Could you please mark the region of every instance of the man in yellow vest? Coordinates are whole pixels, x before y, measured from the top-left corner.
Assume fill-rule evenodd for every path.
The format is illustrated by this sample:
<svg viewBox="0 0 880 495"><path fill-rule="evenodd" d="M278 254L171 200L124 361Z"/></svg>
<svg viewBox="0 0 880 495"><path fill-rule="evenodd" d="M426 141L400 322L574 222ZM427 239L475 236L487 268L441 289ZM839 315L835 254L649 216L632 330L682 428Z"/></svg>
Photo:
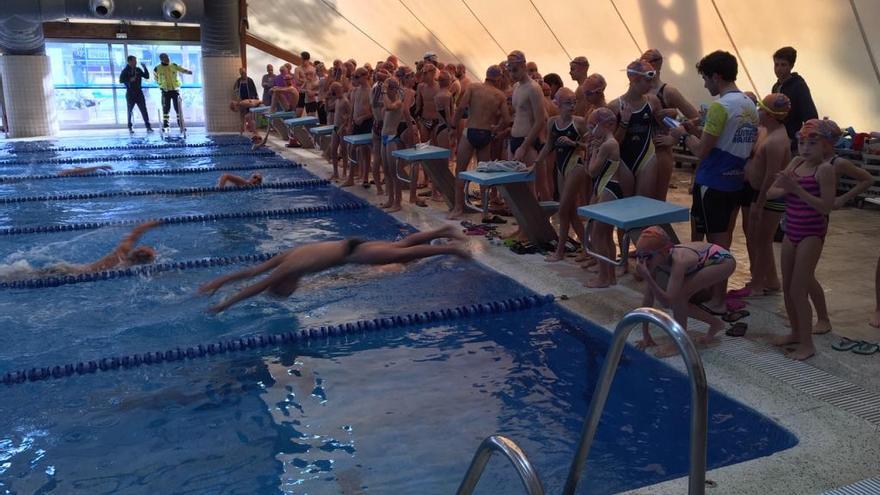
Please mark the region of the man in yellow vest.
<svg viewBox="0 0 880 495"><path fill-rule="evenodd" d="M193 74L190 70L181 67L174 63L171 63L167 54L161 53L159 56L161 63L154 68L154 73L155 79L162 93L163 127L166 130L169 126L169 117L170 109L172 102L176 114L179 119L180 111L178 102L179 98L179 90L181 83L176 73Z"/></svg>

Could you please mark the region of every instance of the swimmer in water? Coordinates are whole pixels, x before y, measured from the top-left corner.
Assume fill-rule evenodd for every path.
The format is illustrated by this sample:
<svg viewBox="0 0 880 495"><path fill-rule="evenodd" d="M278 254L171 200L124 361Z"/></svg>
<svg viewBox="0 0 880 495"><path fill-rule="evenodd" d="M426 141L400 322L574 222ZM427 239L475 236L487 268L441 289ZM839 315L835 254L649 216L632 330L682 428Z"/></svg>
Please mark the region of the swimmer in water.
<svg viewBox="0 0 880 495"><path fill-rule="evenodd" d="M102 171L111 171L113 167L109 166L98 166L94 167L77 167L60 171L57 175L60 177L80 175L90 174L95 172Z"/></svg>
<svg viewBox="0 0 880 495"><path fill-rule="evenodd" d="M319 242L292 248L259 265L220 277L200 287L198 292L210 295L229 282L253 277L271 270L270 274L260 281L246 287L224 301L210 308L211 312L218 313L241 301L266 291L275 296L283 298L289 296L297 289L300 279L304 276L347 264L382 265L407 262L438 255L452 254L462 258L471 258L471 253L462 243L466 238L453 225L441 229L413 234L397 242L381 241L366 241L354 238L336 241ZM429 245L430 241L439 238L448 238L458 241L439 245Z"/></svg>
<svg viewBox="0 0 880 495"><path fill-rule="evenodd" d="M135 246L140 237L153 228L161 224L161 221L153 220L144 223L136 227L126 236L120 242L111 252L93 263L83 264L58 263L37 271L38 276L65 275L76 275L84 273L92 273L104 271L116 268L123 268L135 265L150 263L155 260L156 254L155 249L149 246Z"/></svg>
<svg viewBox="0 0 880 495"><path fill-rule="evenodd" d="M242 187L249 186L256 186L262 184L262 175L258 173L253 173L249 180L233 174L225 173L219 178L218 187L225 187L228 182L236 186Z"/></svg>

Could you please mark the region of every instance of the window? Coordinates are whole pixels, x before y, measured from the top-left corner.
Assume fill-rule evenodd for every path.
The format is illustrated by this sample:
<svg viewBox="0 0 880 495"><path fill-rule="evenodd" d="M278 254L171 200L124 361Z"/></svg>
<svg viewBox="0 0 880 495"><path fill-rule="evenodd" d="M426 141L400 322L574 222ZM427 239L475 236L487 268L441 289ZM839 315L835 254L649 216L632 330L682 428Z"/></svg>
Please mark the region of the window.
<svg viewBox="0 0 880 495"><path fill-rule="evenodd" d="M127 57L133 55L148 67L151 79L144 81L143 88L151 123L159 125L161 110L161 95L152 75L153 67L159 64L159 53L167 53L171 61L193 71L192 75L180 74L182 84L181 95L185 119L188 125L199 125L204 123L203 93L201 71L201 48L197 45L176 45L118 42L83 43L61 42L50 42L45 45L50 61L60 128L67 129L90 127L127 127L127 107L124 86L118 83L119 74L125 66ZM136 107L132 119L136 126L142 120Z"/></svg>

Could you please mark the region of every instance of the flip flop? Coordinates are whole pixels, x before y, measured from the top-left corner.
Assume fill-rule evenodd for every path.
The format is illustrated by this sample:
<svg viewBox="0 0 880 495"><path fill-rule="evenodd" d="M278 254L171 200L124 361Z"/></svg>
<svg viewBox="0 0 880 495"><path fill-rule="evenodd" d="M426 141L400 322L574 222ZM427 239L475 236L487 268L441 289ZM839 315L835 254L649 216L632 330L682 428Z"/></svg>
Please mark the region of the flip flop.
<svg viewBox="0 0 880 495"><path fill-rule="evenodd" d="M482 221L485 223L496 224L506 224L507 220L497 215L494 215L488 218L484 218Z"/></svg>
<svg viewBox="0 0 880 495"><path fill-rule="evenodd" d="M722 316L722 320L729 323L737 322L737 321L750 315L750 313L746 310L738 310L736 311L731 311L727 313Z"/></svg>
<svg viewBox="0 0 880 495"><path fill-rule="evenodd" d="M729 328L725 331L725 335L733 337L743 337L746 333L748 326L746 323L742 322L735 323Z"/></svg>
<svg viewBox="0 0 880 495"><path fill-rule="evenodd" d="M742 310L747 306L747 303L741 300L735 299L726 299L725 304L728 312L732 312Z"/></svg>
<svg viewBox="0 0 880 495"><path fill-rule="evenodd" d="M842 337L838 342L834 342L831 346L834 350L841 351L849 351L860 345L863 342L859 341L850 339L846 337Z"/></svg>
<svg viewBox="0 0 880 495"><path fill-rule="evenodd" d="M870 342L862 341L852 349L852 352L857 354L864 355L871 355L877 353L880 349L880 345Z"/></svg>
<svg viewBox="0 0 880 495"><path fill-rule="evenodd" d="M706 305L702 303L700 303L696 306L705 311L715 316L724 316L728 313L723 312L719 312L712 309Z"/></svg>

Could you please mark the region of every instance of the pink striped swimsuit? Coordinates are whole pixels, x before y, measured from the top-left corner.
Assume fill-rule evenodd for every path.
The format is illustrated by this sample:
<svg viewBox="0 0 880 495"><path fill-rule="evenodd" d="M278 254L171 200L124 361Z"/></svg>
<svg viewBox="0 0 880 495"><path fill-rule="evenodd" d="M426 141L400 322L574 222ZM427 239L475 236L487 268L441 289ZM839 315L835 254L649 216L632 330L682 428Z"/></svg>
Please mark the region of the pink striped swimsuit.
<svg viewBox="0 0 880 495"><path fill-rule="evenodd" d="M790 193L786 195L786 207L785 211L786 219L786 236L795 244L808 237L815 236L824 240L827 230L828 220L826 216L816 210L797 195ZM815 177L816 171L810 176L797 176L798 184L811 195L817 197L821 196L820 186Z"/></svg>

